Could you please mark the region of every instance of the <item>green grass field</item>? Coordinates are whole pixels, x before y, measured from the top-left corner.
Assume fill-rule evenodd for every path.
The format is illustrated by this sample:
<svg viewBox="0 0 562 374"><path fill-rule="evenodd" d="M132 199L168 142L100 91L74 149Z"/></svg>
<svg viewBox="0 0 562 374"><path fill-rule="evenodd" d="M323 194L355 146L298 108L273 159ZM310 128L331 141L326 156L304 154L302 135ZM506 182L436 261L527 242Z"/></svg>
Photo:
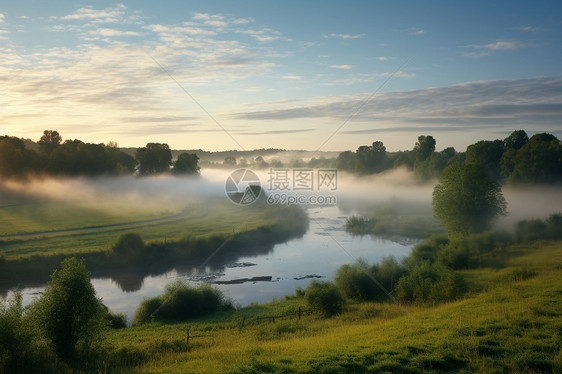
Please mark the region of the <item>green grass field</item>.
<svg viewBox="0 0 562 374"><path fill-rule="evenodd" d="M275 323L265 322L257 323L255 317L294 313L299 306L305 306L304 298L296 296L264 305L257 305L180 324L156 323L109 332L108 341L112 354L106 363L114 369L115 359L127 365L127 371L143 373L252 373L265 372L284 373L397 372L413 373L430 372L485 372L556 373L562 370L562 242L543 243L513 246L503 251L497 267L464 272L471 290L463 300L434 306L406 306L407 314L391 302L349 304L343 314L328 320L306 315L300 322L297 318L278 319ZM191 336L189 346L185 345L187 327Z"/></svg>
<svg viewBox="0 0 562 374"><path fill-rule="evenodd" d="M169 240L178 240L188 236L194 237L211 234L227 234L273 223L269 210L255 207L236 206L223 199L199 201L182 201L174 206L167 205L160 207L151 204L143 205L113 202L109 203L98 202L78 203L31 199L0 200L0 252L7 260L32 255L72 254L105 251L124 232L138 232L146 242Z"/></svg>

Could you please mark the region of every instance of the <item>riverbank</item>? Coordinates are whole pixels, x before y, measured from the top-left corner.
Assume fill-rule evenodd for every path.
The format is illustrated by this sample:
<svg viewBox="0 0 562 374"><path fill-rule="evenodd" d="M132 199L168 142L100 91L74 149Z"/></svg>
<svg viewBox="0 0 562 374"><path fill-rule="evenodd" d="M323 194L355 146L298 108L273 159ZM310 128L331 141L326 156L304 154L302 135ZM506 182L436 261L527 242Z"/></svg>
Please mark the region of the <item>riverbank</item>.
<svg viewBox="0 0 562 374"><path fill-rule="evenodd" d="M556 372L562 369L561 340L558 304L562 293L562 242L538 242L525 245L513 245L504 251L502 267L484 268L462 272L469 284L470 293L462 300L435 306L404 305L406 312L394 303L350 303L341 315L330 319L322 319L312 315L298 317L298 308L305 306L304 299L298 294L282 300L176 324L157 323L113 331L107 336L113 353L106 358L109 365L115 355L130 363L125 367L112 367L117 371L161 373L278 372L303 373L324 372L429 372L452 371L480 372L507 371L516 373L533 372ZM523 266L533 275L528 277L514 277ZM287 316L274 320L261 317ZM185 340L188 328L190 335L189 343Z"/></svg>
<svg viewBox="0 0 562 374"><path fill-rule="evenodd" d="M112 243L108 243L103 250L93 251L85 251L79 247L80 241L76 240L76 250L58 251L44 251L36 254L4 257L0 261L0 282L4 290L17 286L20 282L44 282L63 259L72 256L83 258L93 277L114 274L118 284L120 275L127 274L127 281L120 284L124 290L133 291L139 288L143 278L148 275L165 273L185 264L195 264L213 269L219 269L227 264L236 262L239 258L268 252L277 244L302 236L308 228L308 219L305 211L297 207L278 207L258 206L249 208L239 207L238 214L233 214L232 208L227 206L222 210L213 210L200 220L191 220L184 223L182 230L183 234L171 239L165 237L158 240L143 241L143 232L139 230L135 235L141 240L141 245L124 252L114 250L120 237L115 237Z"/></svg>

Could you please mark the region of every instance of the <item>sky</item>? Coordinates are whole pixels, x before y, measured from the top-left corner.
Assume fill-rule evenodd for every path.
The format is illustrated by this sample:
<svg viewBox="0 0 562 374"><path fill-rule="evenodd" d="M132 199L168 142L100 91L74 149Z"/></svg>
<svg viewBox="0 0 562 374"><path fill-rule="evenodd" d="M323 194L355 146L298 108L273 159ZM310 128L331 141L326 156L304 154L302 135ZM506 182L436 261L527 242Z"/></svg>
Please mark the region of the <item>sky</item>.
<svg viewBox="0 0 562 374"><path fill-rule="evenodd" d="M150 142L168 143L172 149L241 150L268 148L331 151L352 150L381 140L389 151L412 149L419 135L432 135L437 141L437 150L452 146L463 152L468 145L483 139L503 139L515 130L523 129L530 135L546 131L562 138L562 1L291 1L89 1L0 1L0 134L38 140L45 129L57 130L63 138L95 143L117 142L122 147L138 147Z"/></svg>

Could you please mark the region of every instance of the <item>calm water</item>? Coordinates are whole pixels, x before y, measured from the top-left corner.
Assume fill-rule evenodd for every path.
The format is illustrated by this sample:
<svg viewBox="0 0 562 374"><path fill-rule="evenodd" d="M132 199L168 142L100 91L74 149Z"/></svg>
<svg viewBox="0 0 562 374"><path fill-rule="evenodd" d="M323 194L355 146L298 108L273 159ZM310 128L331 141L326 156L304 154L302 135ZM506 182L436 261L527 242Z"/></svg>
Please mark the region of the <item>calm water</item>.
<svg viewBox="0 0 562 374"><path fill-rule="evenodd" d="M256 256L239 258L236 264L231 264L218 271L208 270L204 273L194 271L199 264L194 264L194 268L187 267L183 270L174 270L160 275L144 277L141 288L133 292L124 292L115 281L109 278L93 278L92 282L98 295L113 312L126 314L130 322L138 305L144 298L161 294L167 284L178 279L194 284L200 284L203 280L222 281L263 276L272 276L272 282L248 282L240 284L227 284L215 285L238 305L245 306L253 302L265 302L294 293L296 287L306 288L312 278L306 276L319 276L323 280L332 280L336 271L342 264L354 262L357 258L364 258L371 263L380 261L384 256L393 255L399 260L408 254L414 242L403 238L394 238L390 240L367 236L353 236L345 232L345 219L348 213L343 213L336 207L320 207L307 209L310 220L309 231L301 238L291 240L285 243L276 245L266 254ZM24 302L26 305L43 290L45 285L23 288Z"/></svg>

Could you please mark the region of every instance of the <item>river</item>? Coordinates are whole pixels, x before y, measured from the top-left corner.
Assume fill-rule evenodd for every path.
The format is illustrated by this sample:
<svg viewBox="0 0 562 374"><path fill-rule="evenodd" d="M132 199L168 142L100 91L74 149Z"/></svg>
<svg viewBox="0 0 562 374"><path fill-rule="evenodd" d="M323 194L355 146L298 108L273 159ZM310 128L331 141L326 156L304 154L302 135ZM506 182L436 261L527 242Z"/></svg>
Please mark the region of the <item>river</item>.
<svg viewBox="0 0 562 374"><path fill-rule="evenodd" d="M121 285L111 278L91 278L97 294L113 312L126 314L129 324L139 304L143 299L161 294L167 284L179 279L195 285L205 281L228 283L214 285L219 289L238 306L245 306L255 302L262 303L281 298L294 292L297 287L306 288L311 279L332 280L338 268L343 264L355 262L360 257L371 263L378 262L384 257L392 255L399 260L410 253L415 241L401 237L389 239L371 236L354 236L345 231L345 221L350 212L343 213L337 206L308 208L307 212L310 219L309 229L303 237L276 245L265 254L239 258L236 263L228 264L221 270L212 270L208 268L203 272L195 270L201 264L196 264L157 275L145 276L140 286L132 292L124 291ZM22 290L24 305L28 304L44 290L45 285L24 285ZM254 277L271 277L271 281L253 281L232 284L228 281ZM226 246L221 250L229 250Z"/></svg>

